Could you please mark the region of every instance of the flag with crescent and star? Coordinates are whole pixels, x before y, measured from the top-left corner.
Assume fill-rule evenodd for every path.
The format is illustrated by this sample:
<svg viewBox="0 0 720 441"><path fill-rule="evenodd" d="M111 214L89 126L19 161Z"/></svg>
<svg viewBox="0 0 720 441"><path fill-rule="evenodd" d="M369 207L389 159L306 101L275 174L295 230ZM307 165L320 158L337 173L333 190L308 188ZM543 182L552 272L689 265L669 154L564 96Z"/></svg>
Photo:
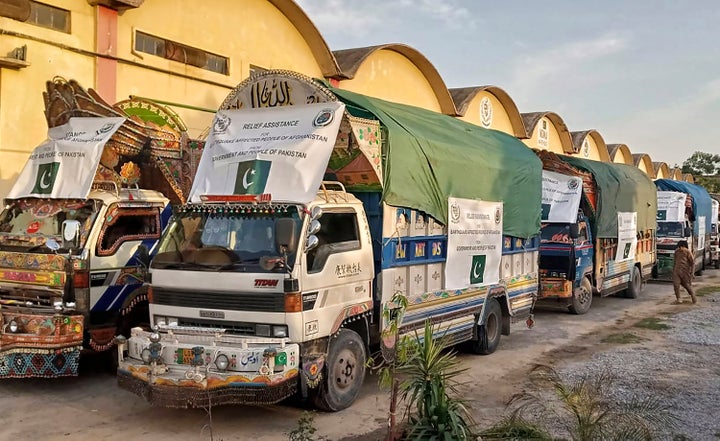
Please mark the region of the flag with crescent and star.
<svg viewBox="0 0 720 441"><path fill-rule="evenodd" d="M238 163L234 189L234 194L240 195L247 194L254 194L256 195L263 194L267 183L272 162L265 160L253 160Z"/></svg>
<svg viewBox="0 0 720 441"><path fill-rule="evenodd" d="M52 194L53 190L60 166L60 162L50 162L52 163L38 164L37 172L35 182L32 193L39 194Z"/></svg>

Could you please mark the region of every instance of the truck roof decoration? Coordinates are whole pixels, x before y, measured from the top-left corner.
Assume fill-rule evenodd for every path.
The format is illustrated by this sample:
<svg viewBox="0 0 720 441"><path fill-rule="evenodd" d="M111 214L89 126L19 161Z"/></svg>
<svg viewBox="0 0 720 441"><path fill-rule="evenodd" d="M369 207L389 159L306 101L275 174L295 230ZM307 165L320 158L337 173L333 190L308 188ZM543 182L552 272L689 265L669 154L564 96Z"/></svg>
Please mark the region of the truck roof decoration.
<svg viewBox="0 0 720 441"><path fill-rule="evenodd" d="M124 122L105 144L95 177L96 181L115 181L118 186L135 184L142 188L153 188L167 195L173 203L185 203L204 143L200 141L189 139L185 126L176 114L168 108L144 99L135 98L122 101L111 107L92 89L85 90L77 81L57 77L46 83L46 90L43 94L45 105L45 114L49 129L69 123L71 117L90 117L125 118Z"/></svg>
<svg viewBox="0 0 720 441"><path fill-rule="evenodd" d="M711 231L712 204L710 195L704 187L694 184L686 182L666 179L657 179L654 182L658 190L681 192L692 195L692 208L694 216L696 220L701 216L705 216L705 232ZM698 222L695 222L695 231L698 232Z"/></svg>

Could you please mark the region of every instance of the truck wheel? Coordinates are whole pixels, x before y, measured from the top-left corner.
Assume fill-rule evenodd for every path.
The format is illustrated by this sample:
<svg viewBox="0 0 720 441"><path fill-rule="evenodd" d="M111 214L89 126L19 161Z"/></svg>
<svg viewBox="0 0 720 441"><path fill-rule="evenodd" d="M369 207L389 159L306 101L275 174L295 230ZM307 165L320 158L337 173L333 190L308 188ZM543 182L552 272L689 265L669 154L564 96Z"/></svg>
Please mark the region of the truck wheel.
<svg viewBox="0 0 720 441"><path fill-rule="evenodd" d="M640 295L642 288L642 278L639 270L635 265L631 273L631 279L627 289L626 289L624 293L626 298L636 299Z"/></svg>
<svg viewBox="0 0 720 441"><path fill-rule="evenodd" d="M502 313L500 305L497 299L492 298L487 300L484 325L478 326L477 331L478 339L470 342L470 348L473 353L484 355L488 355L494 352L499 344L501 337Z"/></svg>
<svg viewBox="0 0 720 441"><path fill-rule="evenodd" d="M581 315L587 313L591 307L593 295L592 290L592 285L587 277L583 277L581 284L573 293L572 302L569 308L569 311L574 314Z"/></svg>
<svg viewBox="0 0 720 441"><path fill-rule="evenodd" d="M366 351L363 341L357 333L348 329L341 329L336 337L331 341L324 374L324 378L316 393L313 397L314 404L320 409L333 412L342 410L350 406L358 396L365 376Z"/></svg>

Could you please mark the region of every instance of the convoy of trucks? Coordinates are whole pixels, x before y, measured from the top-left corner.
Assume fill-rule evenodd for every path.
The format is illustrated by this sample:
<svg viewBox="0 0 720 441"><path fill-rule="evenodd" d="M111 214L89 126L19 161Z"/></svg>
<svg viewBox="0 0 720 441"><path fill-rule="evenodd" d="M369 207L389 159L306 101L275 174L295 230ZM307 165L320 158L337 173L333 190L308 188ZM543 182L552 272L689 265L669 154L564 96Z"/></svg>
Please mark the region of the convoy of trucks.
<svg viewBox="0 0 720 441"><path fill-rule="evenodd" d="M80 355L83 350L102 351L115 350L114 337L148 320L145 274L150 250L159 238L171 214L170 200L180 201L190 179L177 179L194 159L182 151L181 134L169 125L175 117L170 111L142 101L124 101L111 108L91 91L84 90L76 82L57 79L47 84L46 115L49 128L48 139L34 150L5 202L5 207L0 216L0 378L77 376ZM145 123L136 113L165 118L168 124Z"/></svg>
<svg viewBox="0 0 720 441"><path fill-rule="evenodd" d="M564 303L572 313L583 314L589 311L594 293L605 296L621 292L628 298L637 298L655 263L656 191L651 179L638 168L623 164L607 163L560 155L543 151L538 153L543 162L543 220L540 250L540 281L539 300Z"/></svg>
<svg viewBox="0 0 720 441"><path fill-rule="evenodd" d="M397 295L405 296L408 305L397 332L411 336L430 319L447 344L464 343L477 354L493 353L502 334L509 334L511 320L529 315L536 297L541 169L539 159L515 137L477 127L447 116L327 87L301 75L280 71L269 71L246 80L233 91L217 114L191 193L191 203L182 206L163 235L151 267L150 319L153 330L136 329L119 344L119 385L160 406L197 407L227 403L274 403L300 392L320 408L335 411L348 407L356 399L365 375L366 357L375 346L391 351L395 339L388 335L390 318L398 310ZM256 109L251 98L258 92L290 91L283 106ZM474 172L457 181L456 172L470 167Z"/></svg>
<svg viewBox="0 0 720 441"><path fill-rule="evenodd" d="M414 335L429 320L446 345L462 343L475 354L493 354L513 321L531 317L536 301L560 303L577 315L589 311L594 294L638 297L647 279L667 277L678 240L687 240L696 256L696 272L718 262L717 204L700 185L660 179L654 182L635 167L530 150L513 136L471 125L451 117L346 91L292 72L271 70L252 76L237 86L220 106L206 141L190 141L179 118L167 108L138 98L110 106L72 81L52 80L45 95L48 139L34 150L0 214L0 378L77 376L81 351L106 351L117 346L118 384L155 405L171 407L275 403L296 394L331 412L349 407L359 395L369 355L376 350L390 358L400 337Z"/></svg>
<svg viewBox="0 0 720 441"><path fill-rule="evenodd" d="M686 182L663 179L654 180L657 189L658 213L657 212L658 234L657 250L658 254L657 264L653 271L653 277L659 279L666 279L671 278L674 259L674 252L680 239L687 241L689 247L695 258L695 273L701 275L703 271L711 261L710 247L713 215L712 200L707 191L701 186Z"/></svg>

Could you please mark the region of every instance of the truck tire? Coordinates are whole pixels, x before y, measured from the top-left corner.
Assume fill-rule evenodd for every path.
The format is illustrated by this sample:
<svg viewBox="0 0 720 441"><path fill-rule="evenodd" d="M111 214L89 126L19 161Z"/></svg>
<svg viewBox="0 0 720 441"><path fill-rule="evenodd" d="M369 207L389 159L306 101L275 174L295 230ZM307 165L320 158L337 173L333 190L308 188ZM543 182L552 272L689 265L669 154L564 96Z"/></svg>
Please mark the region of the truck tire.
<svg viewBox="0 0 720 441"><path fill-rule="evenodd" d="M634 299L638 297L642 290L642 277L638 268L634 266L631 272L631 279L627 288L624 293L626 298Z"/></svg>
<svg viewBox="0 0 720 441"><path fill-rule="evenodd" d="M347 329L340 329L336 337L331 340L325 367L324 378L313 397L314 405L322 410L333 412L340 411L350 406L358 396L365 377L366 349L360 336L354 331Z"/></svg>
<svg viewBox="0 0 720 441"><path fill-rule="evenodd" d="M591 307L593 295L591 283L587 277L584 276L580 286L574 291L571 304L569 307L569 311L574 314L581 315L587 313Z"/></svg>
<svg viewBox="0 0 720 441"><path fill-rule="evenodd" d="M488 355L493 353L497 348L501 339L502 321L502 311L499 303L497 299L493 298L487 300L485 316L485 320L483 325L476 325L478 339L470 342L470 348L473 353L481 355Z"/></svg>

